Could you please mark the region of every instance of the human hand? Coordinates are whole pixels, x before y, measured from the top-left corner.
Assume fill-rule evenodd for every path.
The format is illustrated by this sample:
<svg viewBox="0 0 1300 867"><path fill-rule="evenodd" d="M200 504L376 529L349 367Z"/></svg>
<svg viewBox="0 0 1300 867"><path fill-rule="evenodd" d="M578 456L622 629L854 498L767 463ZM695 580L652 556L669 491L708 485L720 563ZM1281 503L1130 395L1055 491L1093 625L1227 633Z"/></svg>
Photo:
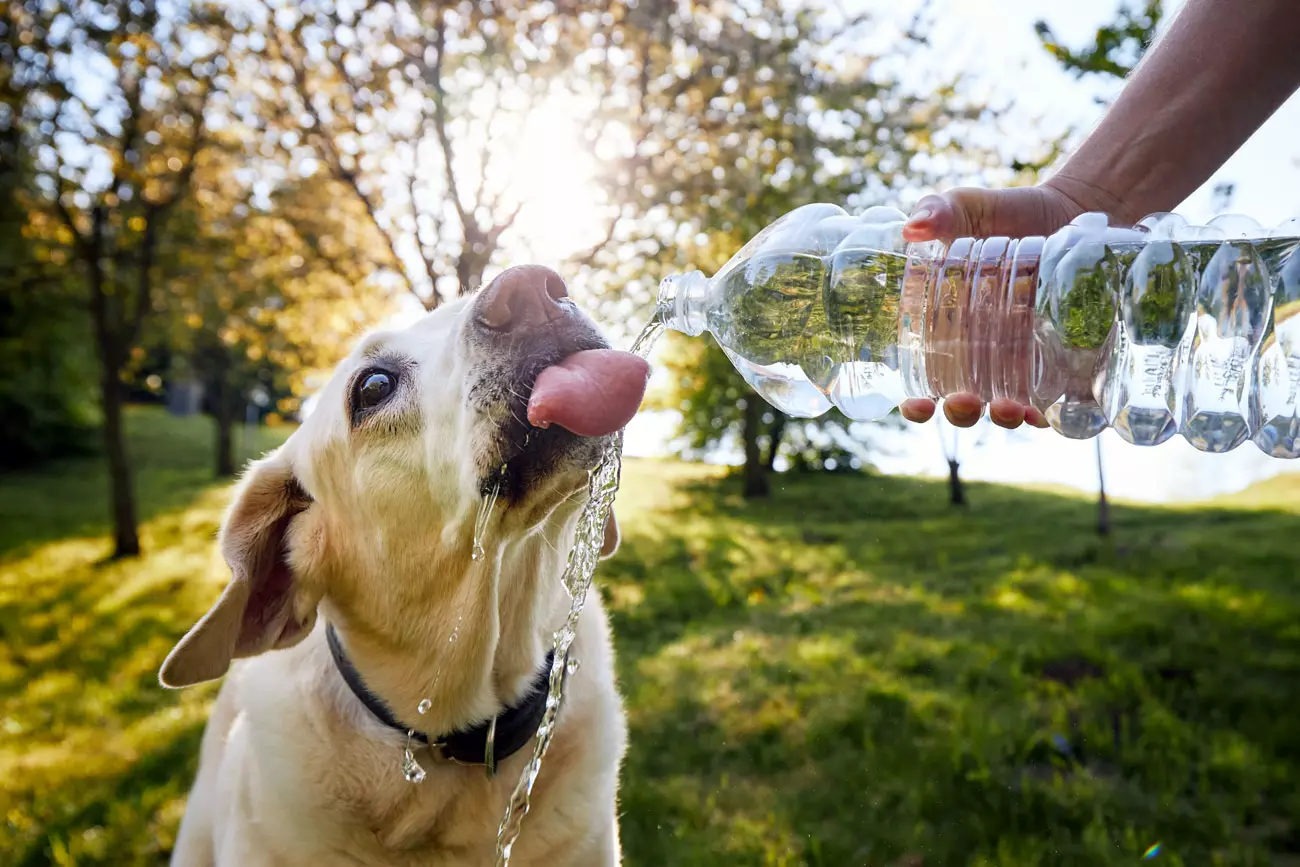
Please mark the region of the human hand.
<svg viewBox="0 0 1300 867"><path fill-rule="evenodd" d="M938 196L926 196L918 202L903 230L904 239L909 242L940 240L951 243L955 238L1002 236L1017 238L1051 234L1085 211L1105 208L1086 204L1049 182L1038 186L998 190L958 188ZM1024 423L1041 428L1047 427L1047 421L1036 408L1000 398L989 405L989 415L994 424L1013 430ZM981 418L984 407L978 395L960 393L947 396L943 402L944 414L955 427L971 427ZM922 423L932 418L936 408L935 400L918 398L904 401L899 410L903 417L911 422Z"/></svg>

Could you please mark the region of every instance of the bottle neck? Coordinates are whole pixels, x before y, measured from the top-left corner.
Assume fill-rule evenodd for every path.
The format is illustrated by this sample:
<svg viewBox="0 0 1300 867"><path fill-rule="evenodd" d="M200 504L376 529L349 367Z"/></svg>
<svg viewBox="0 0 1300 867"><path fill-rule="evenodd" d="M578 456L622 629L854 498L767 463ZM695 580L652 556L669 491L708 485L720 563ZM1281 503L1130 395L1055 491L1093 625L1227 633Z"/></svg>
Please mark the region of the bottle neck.
<svg viewBox="0 0 1300 867"><path fill-rule="evenodd" d="M701 271L697 270L667 277L661 281L659 288L656 316L667 328L681 332L689 336L700 336L707 328L707 314L706 305L709 280Z"/></svg>

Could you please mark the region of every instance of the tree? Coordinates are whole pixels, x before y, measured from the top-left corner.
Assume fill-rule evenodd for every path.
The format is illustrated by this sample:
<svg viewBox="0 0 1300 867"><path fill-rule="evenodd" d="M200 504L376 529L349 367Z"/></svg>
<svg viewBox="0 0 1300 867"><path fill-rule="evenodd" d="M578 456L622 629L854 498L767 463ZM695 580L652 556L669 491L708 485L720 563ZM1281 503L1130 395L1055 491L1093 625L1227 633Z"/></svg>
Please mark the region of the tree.
<svg viewBox="0 0 1300 867"><path fill-rule="evenodd" d="M272 26L260 59L268 67L257 90L268 139L284 145L346 186L385 242L376 263L386 268L430 310L446 298L476 290L527 202L506 166L537 110L581 87L575 57L603 39L608 25L628 10L596 2L536 3L446 3L429 0L394 0L360 6L328 0L294 3L271 1L265 6Z"/></svg>
<svg viewBox="0 0 1300 867"><path fill-rule="evenodd" d="M85 341L79 339L83 321L68 305L69 289L63 252L38 242L50 229L32 209L34 194L32 161L20 122L26 95L22 75L15 75L24 32L5 14L0 14L0 369L8 373L0 379L0 466L19 466L85 448L95 422L93 360L84 350Z"/></svg>
<svg viewBox="0 0 1300 867"><path fill-rule="evenodd" d="M387 309L391 293L374 284L363 264L377 240L358 204L336 183L285 182L269 201L259 205L238 171L246 159L235 141L243 136L233 131L200 154L190 194L178 209L163 257L171 308L158 338L202 381L216 432L215 473L226 477L236 472L232 430L255 389L283 397L278 408L289 411L310 387L312 376L331 369L346 352L355 333L374 324Z"/></svg>
<svg viewBox="0 0 1300 867"><path fill-rule="evenodd" d="M1152 41L1164 15L1164 0L1145 0L1141 3L1128 2L1121 6L1114 22L1099 27L1090 43L1077 50L1064 46L1044 20L1036 21L1035 29L1044 48L1068 71L1080 78L1090 74L1096 74L1115 79L1125 79L1135 68Z"/></svg>
<svg viewBox="0 0 1300 867"><path fill-rule="evenodd" d="M594 251L586 261L600 270L623 304L650 299L658 276L694 268L713 274L737 249L774 219L800 205L819 200L845 203L850 208L899 202L909 186L932 180L942 163L931 158L941 153L954 158L966 121L991 117L981 106L968 104L951 84L937 84L924 93L909 93L876 58L860 49L868 29L878 24L869 14L850 19L810 4L769 3L640 3L628 10L611 35L620 47L633 112L609 117L621 132L605 144L618 158L607 161L604 181L613 214L625 215L610 228L611 243ZM663 402L682 411L682 432L697 448L738 441L745 456L746 492L761 496L781 442L791 434L786 418L762 404L711 342L683 349L684 340L672 343L675 389ZM925 45L919 21L897 36L895 59L908 66L923 65ZM848 422L832 415L818 423L846 430ZM972 149L970 163L987 156Z"/></svg>
<svg viewBox="0 0 1300 867"><path fill-rule="evenodd" d="M148 315L160 301L156 293L156 256L169 214L185 193L203 144L207 108L227 81L221 47L227 42L227 24L218 10L200 2L162 4L145 0L65 3L28 0L6 4L7 25L20 34L14 77L23 93L19 122L25 144L34 156L35 183L45 208L57 219L56 241L79 268L85 307L90 315L98 364L104 453L108 461L116 558L140 553L131 470L122 430L122 381Z"/></svg>
<svg viewBox="0 0 1300 867"><path fill-rule="evenodd" d="M1164 0L1146 0L1142 4L1130 3L1119 8L1115 21L1099 28L1090 43L1077 50L1063 45L1045 21L1036 22L1036 30L1043 46L1068 71L1081 78L1087 75L1099 75L1106 78L1122 80L1133 71L1152 42L1164 15ZM1100 440L1095 447L1099 488L1096 529L1099 535L1108 535L1111 527L1109 507L1105 491L1105 480ZM1227 201L1231 200L1232 190L1229 184L1227 189L1219 194ZM1103 105L1108 101L1099 98Z"/></svg>

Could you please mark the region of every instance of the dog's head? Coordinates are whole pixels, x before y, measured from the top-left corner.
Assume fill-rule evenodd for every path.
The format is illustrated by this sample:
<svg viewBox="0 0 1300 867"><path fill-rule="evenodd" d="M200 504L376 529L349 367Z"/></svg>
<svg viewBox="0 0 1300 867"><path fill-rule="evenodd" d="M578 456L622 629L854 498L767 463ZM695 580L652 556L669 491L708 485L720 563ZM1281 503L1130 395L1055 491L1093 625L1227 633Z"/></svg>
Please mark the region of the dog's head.
<svg viewBox="0 0 1300 867"><path fill-rule="evenodd" d="M366 609L377 622L387 615L382 606L397 598L404 605L438 605L466 575L499 562L504 550L534 536L557 555L586 496L587 477L639 405L648 369L639 358L610 350L599 330L569 299L561 277L548 269L526 265L504 272L477 296L439 308L405 330L371 334L359 344L319 394L315 411L280 449L253 465L239 487L222 531L221 547L234 576L222 597L170 654L160 674L164 685L181 686L222 676L232 659L292 645L310 633L323 597L342 610ZM487 522L485 564L472 564L475 523ZM611 516L603 551L608 555L616 547L619 534ZM495 496L496 508L481 518L481 506ZM539 554L522 555L536 572ZM562 559L545 565L559 570Z"/></svg>

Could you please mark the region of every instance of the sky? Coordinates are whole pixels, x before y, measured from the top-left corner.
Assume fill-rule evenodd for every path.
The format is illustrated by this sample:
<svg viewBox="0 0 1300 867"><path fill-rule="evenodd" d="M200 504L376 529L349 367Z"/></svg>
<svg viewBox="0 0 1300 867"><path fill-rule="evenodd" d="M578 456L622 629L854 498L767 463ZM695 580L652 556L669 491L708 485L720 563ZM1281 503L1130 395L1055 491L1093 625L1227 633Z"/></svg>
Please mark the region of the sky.
<svg viewBox="0 0 1300 867"><path fill-rule="evenodd" d="M1102 109L1094 98L1113 94L1115 86L1073 79L1039 46L1033 22L1044 18L1066 45L1080 45L1116 13L1117 0L1065 3L1054 0L939 0L933 44L945 67L972 75L989 93L1012 97L1026 146L1072 130L1081 135L1098 121ZM1249 443L1224 456L1199 453L1179 437L1153 449L1131 446L1109 431L1099 437L1108 493L1121 498L1157 502L1199 499L1239 490L1278 473L1300 471L1300 463L1266 457ZM1300 215L1300 97L1295 95L1204 185L1175 210L1197 223L1215 216L1213 190L1221 182L1231 182L1235 189L1230 211L1251 216L1267 227ZM1067 485L1091 492L1097 489L1095 441L1069 441L1050 431L1025 430L1010 433L984 423L977 430L961 432L963 477L973 480ZM894 473L946 475L947 471L936 422L882 435L886 453L875 461L881 470ZM642 413L627 430L626 452L636 455L670 455L674 419L662 414ZM904 4L888 4L899 15L911 14ZM734 460L735 454L722 454L720 460Z"/></svg>

